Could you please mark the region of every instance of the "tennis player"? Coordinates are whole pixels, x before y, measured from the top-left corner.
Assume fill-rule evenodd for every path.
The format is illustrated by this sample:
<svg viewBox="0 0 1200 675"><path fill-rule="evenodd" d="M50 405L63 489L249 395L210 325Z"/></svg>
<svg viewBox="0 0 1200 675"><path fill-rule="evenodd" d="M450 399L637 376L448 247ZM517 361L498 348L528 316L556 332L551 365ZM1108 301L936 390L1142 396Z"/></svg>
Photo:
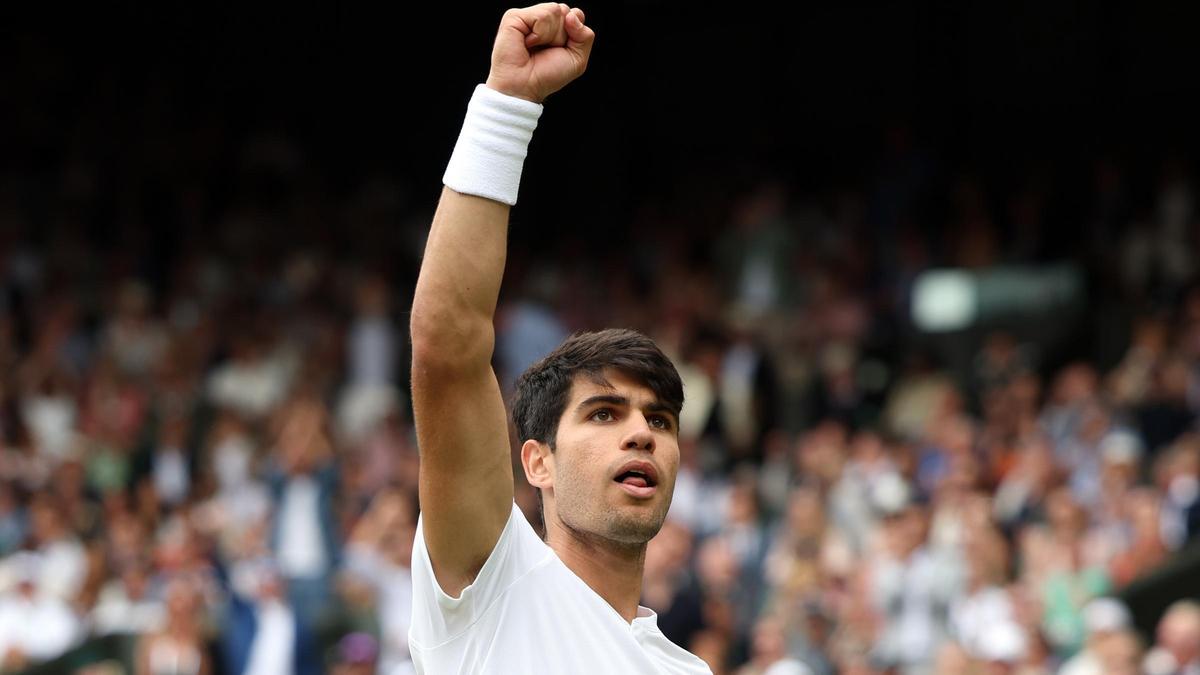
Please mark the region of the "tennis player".
<svg viewBox="0 0 1200 675"><path fill-rule="evenodd" d="M418 673L577 674L710 673L703 661L668 640L657 627L655 613L639 605L646 544L659 530L669 509L679 462L677 426L684 395L676 369L649 338L630 330L609 330L573 336L520 377L512 406L526 479L541 493L546 539L541 540L515 506L506 411L491 361L494 344L493 318L505 262L509 209L515 203L524 157L546 98L584 73L595 36L582 11L563 4L549 3L505 12L496 37L488 80L476 88L457 144L443 179L445 186L431 228L412 308L413 400L420 455L420 515L413 555L413 616L409 644ZM563 161L586 161L586 147L577 147Z"/></svg>

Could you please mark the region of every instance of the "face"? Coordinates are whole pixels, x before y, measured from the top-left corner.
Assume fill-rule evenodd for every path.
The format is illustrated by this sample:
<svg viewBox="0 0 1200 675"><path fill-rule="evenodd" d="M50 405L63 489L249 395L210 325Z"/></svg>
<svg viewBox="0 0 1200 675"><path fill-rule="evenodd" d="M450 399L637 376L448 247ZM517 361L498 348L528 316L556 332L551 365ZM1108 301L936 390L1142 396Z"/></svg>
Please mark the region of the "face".
<svg viewBox="0 0 1200 675"><path fill-rule="evenodd" d="M586 376L576 377L558 426L555 452L537 441L527 441L523 453L528 477L534 486L544 489L547 530L552 533L557 525L578 534L630 545L646 544L660 529L669 509L679 462L677 418L645 385L619 372L607 370L598 382Z"/></svg>

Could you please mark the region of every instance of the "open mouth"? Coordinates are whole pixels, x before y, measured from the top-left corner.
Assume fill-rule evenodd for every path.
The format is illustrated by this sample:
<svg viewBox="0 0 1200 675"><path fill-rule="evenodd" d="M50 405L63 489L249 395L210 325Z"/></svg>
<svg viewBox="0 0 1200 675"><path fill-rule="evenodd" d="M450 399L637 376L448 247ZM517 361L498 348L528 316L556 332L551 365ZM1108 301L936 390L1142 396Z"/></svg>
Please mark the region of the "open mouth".
<svg viewBox="0 0 1200 675"><path fill-rule="evenodd" d="M657 481L652 477L641 471L635 470L629 470L617 476L615 480L619 483L636 487L653 487L657 485Z"/></svg>
<svg viewBox="0 0 1200 675"><path fill-rule="evenodd" d="M623 466L613 479L617 483L630 495L639 498L646 498L654 495L658 482L658 477L656 469L652 464L642 461L634 461Z"/></svg>

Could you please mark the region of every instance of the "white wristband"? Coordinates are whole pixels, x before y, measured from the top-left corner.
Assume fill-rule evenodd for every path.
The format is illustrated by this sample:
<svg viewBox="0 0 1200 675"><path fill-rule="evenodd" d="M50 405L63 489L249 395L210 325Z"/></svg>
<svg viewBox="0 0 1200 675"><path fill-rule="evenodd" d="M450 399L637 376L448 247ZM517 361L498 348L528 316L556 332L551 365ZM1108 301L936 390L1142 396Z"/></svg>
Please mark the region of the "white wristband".
<svg viewBox="0 0 1200 675"><path fill-rule="evenodd" d="M457 192L479 196L512 205L516 203L521 174L528 145L543 109L542 105L500 93L481 84L475 89L455 148L443 177L443 184Z"/></svg>

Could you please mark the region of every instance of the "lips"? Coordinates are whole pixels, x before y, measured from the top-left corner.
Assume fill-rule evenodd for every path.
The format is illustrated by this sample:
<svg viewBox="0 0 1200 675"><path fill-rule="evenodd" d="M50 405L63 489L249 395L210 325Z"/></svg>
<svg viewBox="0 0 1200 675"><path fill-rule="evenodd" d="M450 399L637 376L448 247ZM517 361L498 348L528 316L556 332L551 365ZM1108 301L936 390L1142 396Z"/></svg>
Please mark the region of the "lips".
<svg viewBox="0 0 1200 675"><path fill-rule="evenodd" d="M622 465L612 479L630 495L639 498L649 498L655 494L658 482L658 471L652 463L640 460L632 460Z"/></svg>

